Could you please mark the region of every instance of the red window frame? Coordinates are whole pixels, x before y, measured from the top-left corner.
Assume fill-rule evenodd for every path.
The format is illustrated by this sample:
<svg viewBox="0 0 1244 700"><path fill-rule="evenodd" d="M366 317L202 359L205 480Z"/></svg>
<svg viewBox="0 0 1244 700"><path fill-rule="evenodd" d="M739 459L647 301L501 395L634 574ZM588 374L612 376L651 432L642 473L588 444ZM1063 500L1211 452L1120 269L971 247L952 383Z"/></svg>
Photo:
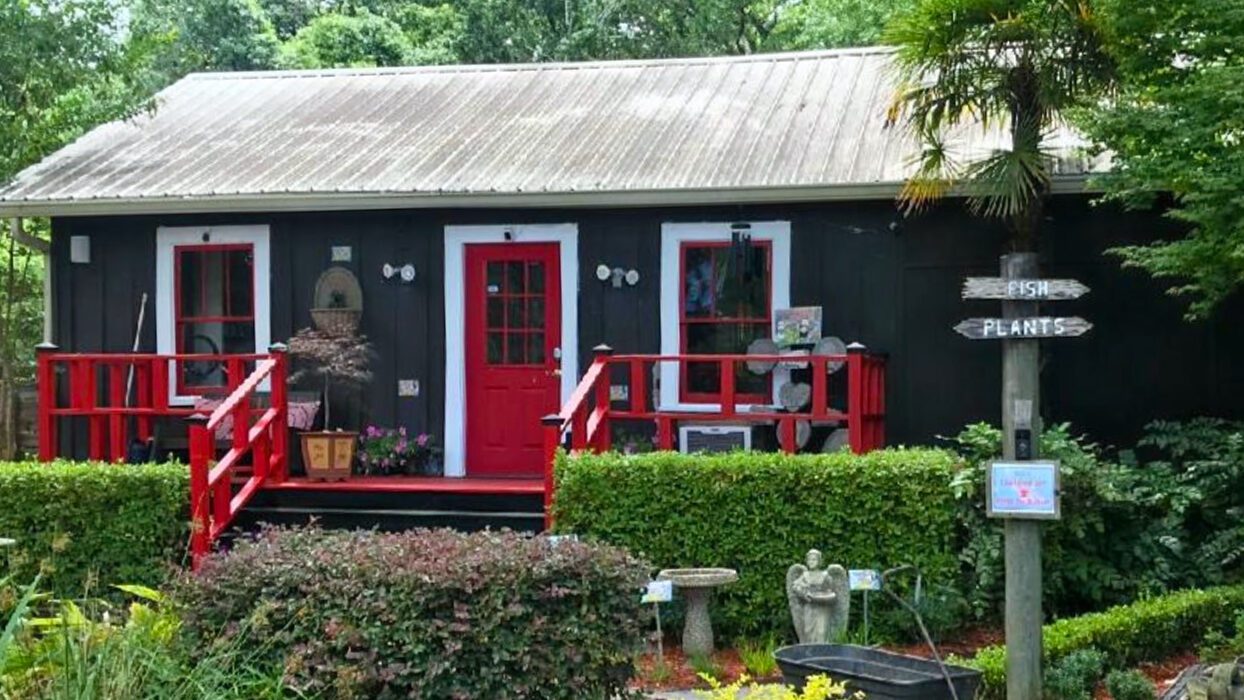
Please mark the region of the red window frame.
<svg viewBox="0 0 1244 700"><path fill-rule="evenodd" d="M236 323L249 322L253 327L255 323L254 243L222 243L213 244L178 245L173 247L174 271L174 341L176 354L187 354L184 344L183 326L196 323ZM223 315L186 316L182 307L182 277L183 255L189 253L226 253L239 250L248 252L251 257L251 273L248 280L251 290L249 297L250 303L245 315L229 315L228 311L232 308L230 274L226 256L222 256L224 280L221 286L224 296L221 308L227 312ZM183 368L179 366L176 372L176 390L178 395L223 393L226 387L187 385ZM199 296L201 309L206 307L206 291L203 285L207 277L201 273Z"/></svg>
<svg viewBox="0 0 1244 700"><path fill-rule="evenodd" d="M765 252L765 271L767 281L765 303L765 315L761 317L718 317L688 318L686 314L686 258L689 250L708 248L717 249L730 248L733 244L730 240L718 241L684 241L680 244L679 257L679 352L683 355L689 354L687 328L691 325L758 325L763 324L772 329L773 303L773 251L771 241L751 241L752 246L762 248ZM721 404L721 392L693 392L688 389L688 362L679 362L679 401L685 403ZM736 404L768 404L771 400L771 386L768 394L736 392ZM737 354L743 354L747 348L740 348Z"/></svg>

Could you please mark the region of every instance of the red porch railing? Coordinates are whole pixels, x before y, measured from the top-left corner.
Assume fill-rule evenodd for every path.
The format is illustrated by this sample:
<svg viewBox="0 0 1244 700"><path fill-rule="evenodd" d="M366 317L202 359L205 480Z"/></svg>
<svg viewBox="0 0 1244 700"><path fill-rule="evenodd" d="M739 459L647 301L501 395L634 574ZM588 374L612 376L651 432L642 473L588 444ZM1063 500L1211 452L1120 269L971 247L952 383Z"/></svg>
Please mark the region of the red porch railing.
<svg viewBox="0 0 1244 700"><path fill-rule="evenodd" d="M545 507L548 514L553 490L553 455L568 431L572 450L606 451L611 448L613 420L655 420L657 448L664 450L675 449L675 432L678 422L775 423L779 444L784 451L796 452L796 424L801 421L846 424L850 449L858 454L882 447L885 440L885 364L882 356L869 354L861 344L851 344L846 355L816 355L795 357L780 355L615 355L608 346L597 346L593 362L560 413L545 418ZM756 362L808 362L811 370L811 398L805 409L791 412L768 406L741 406L735 380L737 363ZM661 363L689 364L719 364L719 403L710 411L663 410L650 390L650 377L658 373ZM828 364L843 363L846 368L845 409L834 409ZM624 385L628 399L621 401L611 401L612 386ZM617 366L626 370L615 372Z"/></svg>
<svg viewBox="0 0 1244 700"><path fill-rule="evenodd" d="M278 481L284 479L288 453L286 354L278 351L269 358L258 362L255 369L209 417L192 416L189 433L191 515L192 522L191 549L193 566L197 568L201 559L270 476L275 474ZM251 398L264 380L272 376L272 404L252 422ZM216 448L213 436L228 417L232 417L232 446L219 461L215 460ZM243 459L250 455L251 473L237 492L233 491L234 476Z"/></svg>
<svg viewBox="0 0 1244 700"><path fill-rule="evenodd" d="M192 549L195 565L265 481L283 482L288 476L287 357L284 345L272 345L269 354L212 355L202 354L94 354L62 353L53 345L40 345L37 354L39 460L52 461L58 457L60 422L71 419L84 420L87 428L87 455L91 460L125 462L132 437L145 443L153 436L155 421L164 418L181 418L190 420L188 441L191 478ZM191 363L223 368L224 383L201 390L228 397L207 417L202 417L193 405L170 400L170 378ZM227 418L232 418L232 446L217 463L215 436ZM266 409L255 409L252 401L265 379L270 379L271 399ZM249 465L251 472L237 493L232 493L233 478Z"/></svg>

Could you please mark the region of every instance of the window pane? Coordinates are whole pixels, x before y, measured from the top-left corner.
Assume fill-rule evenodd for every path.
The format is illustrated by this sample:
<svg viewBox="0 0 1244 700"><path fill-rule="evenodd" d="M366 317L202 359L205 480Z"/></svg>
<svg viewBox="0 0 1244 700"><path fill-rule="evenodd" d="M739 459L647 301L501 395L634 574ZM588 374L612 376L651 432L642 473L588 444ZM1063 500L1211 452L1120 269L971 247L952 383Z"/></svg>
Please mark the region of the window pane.
<svg viewBox="0 0 1244 700"><path fill-rule="evenodd" d="M545 307L543 298L531 298L528 303L528 327L534 329L543 330L545 327Z"/></svg>
<svg viewBox="0 0 1244 700"><path fill-rule="evenodd" d="M528 364L543 364L545 360L545 350L544 346L545 336L541 331L536 333L531 333L527 335L527 358Z"/></svg>
<svg viewBox="0 0 1244 700"><path fill-rule="evenodd" d="M500 262L488 262L486 265L486 271L487 285L486 292L491 295L499 293L503 290L504 274L504 264Z"/></svg>
<svg viewBox="0 0 1244 700"><path fill-rule="evenodd" d="M525 364L525 338L523 334L519 333L511 333L507 335L506 360L506 364Z"/></svg>
<svg viewBox="0 0 1244 700"><path fill-rule="evenodd" d="M178 270L177 275L179 288L180 312L182 316L194 316L199 315L201 280L201 262L199 253L192 251L179 251L177 257Z"/></svg>
<svg viewBox="0 0 1244 700"><path fill-rule="evenodd" d="M486 351L486 362L490 365L503 364L503 334L500 332L487 332Z"/></svg>
<svg viewBox="0 0 1244 700"><path fill-rule="evenodd" d="M522 329L526 327L524 310L525 302L522 298L508 299L508 327L512 329Z"/></svg>
<svg viewBox="0 0 1244 700"><path fill-rule="evenodd" d="M225 254L228 274L228 315L238 317L252 316L253 277L252 266L252 252L248 249L230 250Z"/></svg>
<svg viewBox="0 0 1244 700"><path fill-rule="evenodd" d="M545 282L544 262L530 262L528 265L528 291L532 293L543 293Z"/></svg>
<svg viewBox="0 0 1244 700"><path fill-rule="evenodd" d="M249 321L235 322L209 322L181 324L179 328L180 352L188 354L247 354L255 352L254 327ZM188 387L223 386L228 383L223 363L215 361L184 362L181 369L183 385Z"/></svg>
<svg viewBox="0 0 1244 700"><path fill-rule="evenodd" d="M715 294L715 271L713 263L712 248L701 246L697 247L689 246L684 249L683 273L684 285L684 316L690 318L711 316L713 310Z"/></svg>
<svg viewBox="0 0 1244 700"><path fill-rule="evenodd" d="M507 262L506 285L505 289L507 293L523 293L526 287L525 282L525 266L523 262L518 261Z"/></svg>
<svg viewBox="0 0 1244 700"><path fill-rule="evenodd" d="M489 297L487 300L487 326L490 328L502 328L504 325L504 299L500 297Z"/></svg>
<svg viewBox="0 0 1244 700"><path fill-rule="evenodd" d="M684 328L686 340L686 353L691 354L743 354L750 343L757 338L769 336L769 326L764 323L713 323L709 324L687 324ZM718 394L720 370L719 363L693 363L688 363L686 392ZM736 363L736 393L767 393L768 377L754 375L747 371L744 363Z"/></svg>

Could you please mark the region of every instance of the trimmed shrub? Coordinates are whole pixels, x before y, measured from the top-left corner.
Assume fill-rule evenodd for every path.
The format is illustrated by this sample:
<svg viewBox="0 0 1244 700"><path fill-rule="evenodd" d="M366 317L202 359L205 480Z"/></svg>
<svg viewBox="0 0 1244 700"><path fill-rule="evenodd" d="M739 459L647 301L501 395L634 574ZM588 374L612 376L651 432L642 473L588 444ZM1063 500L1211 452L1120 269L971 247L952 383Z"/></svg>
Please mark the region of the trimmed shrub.
<svg viewBox="0 0 1244 700"><path fill-rule="evenodd" d="M959 461L952 454L940 450L892 449L861 455L846 453L811 455L739 452L713 455L684 455L676 453L559 455L556 467L555 517L558 529L629 548L661 567L723 566L738 569L739 581L719 590L713 612L721 633L736 635L785 634L791 624L784 590L786 570L811 548L823 549L827 561L853 568L885 568L903 563L917 564L930 582L954 582L957 578L954 497L948 485Z"/></svg>
<svg viewBox="0 0 1244 700"><path fill-rule="evenodd" d="M187 467L177 464L119 465L92 463L55 462L51 463L0 463L0 536L18 540L8 557L17 580L30 580L42 570L41 586L61 597L76 597L88 592L105 592L108 585L118 583L158 586L166 579L172 563L182 560L189 535L189 483ZM0 562L6 554L0 550Z"/></svg>
<svg viewBox="0 0 1244 700"><path fill-rule="evenodd" d="M1150 679L1138 670L1113 671L1106 677L1106 686L1114 700L1155 700L1157 696L1155 688Z"/></svg>
<svg viewBox="0 0 1244 700"><path fill-rule="evenodd" d="M1232 624L1233 612L1244 603L1244 584L1201 590L1182 591L1099 612L1057 621L1044 627L1044 652L1047 662L1055 662L1077 651L1095 648L1106 654L1109 668L1127 668L1144 661L1156 661L1195 647L1207 630L1222 629ZM989 696L999 697L1005 688L1005 648L1000 645L980 650L968 664L980 670Z"/></svg>
<svg viewBox="0 0 1244 700"><path fill-rule="evenodd" d="M1092 700L1094 688L1105 672L1107 660L1105 654L1095 649L1083 649L1070 654L1049 667L1044 674L1044 695L1052 700Z"/></svg>
<svg viewBox="0 0 1244 700"><path fill-rule="evenodd" d="M283 666L292 685L310 695L340 698L611 698L623 693L630 675L629 660L642 644L644 624L640 593L650 568L619 548L493 532L466 535L448 530L416 530L402 533L332 532L309 529L268 529L253 540L240 541L231 553L209 556L198 573L175 580L170 593L180 608L191 643L206 648L224 631L244 629L247 648L261 650Z"/></svg>

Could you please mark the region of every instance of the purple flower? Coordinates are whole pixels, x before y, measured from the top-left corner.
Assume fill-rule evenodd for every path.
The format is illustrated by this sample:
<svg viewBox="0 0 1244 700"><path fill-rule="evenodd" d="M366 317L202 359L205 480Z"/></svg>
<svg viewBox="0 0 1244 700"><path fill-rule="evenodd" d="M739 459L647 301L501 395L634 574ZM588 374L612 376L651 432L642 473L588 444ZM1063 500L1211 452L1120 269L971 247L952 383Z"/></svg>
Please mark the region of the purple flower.
<svg viewBox="0 0 1244 700"><path fill-rule="evenodd" d="M406 434L406 430L404 426L398 428L398 434L404 437Z"/></svg>
<svg viewBox="0 0 1244 700"><path fill-rule="evenodd" d="M430 439L430 435L423 433L416 438L416 442L419 447L426 447Z"/></svg>

